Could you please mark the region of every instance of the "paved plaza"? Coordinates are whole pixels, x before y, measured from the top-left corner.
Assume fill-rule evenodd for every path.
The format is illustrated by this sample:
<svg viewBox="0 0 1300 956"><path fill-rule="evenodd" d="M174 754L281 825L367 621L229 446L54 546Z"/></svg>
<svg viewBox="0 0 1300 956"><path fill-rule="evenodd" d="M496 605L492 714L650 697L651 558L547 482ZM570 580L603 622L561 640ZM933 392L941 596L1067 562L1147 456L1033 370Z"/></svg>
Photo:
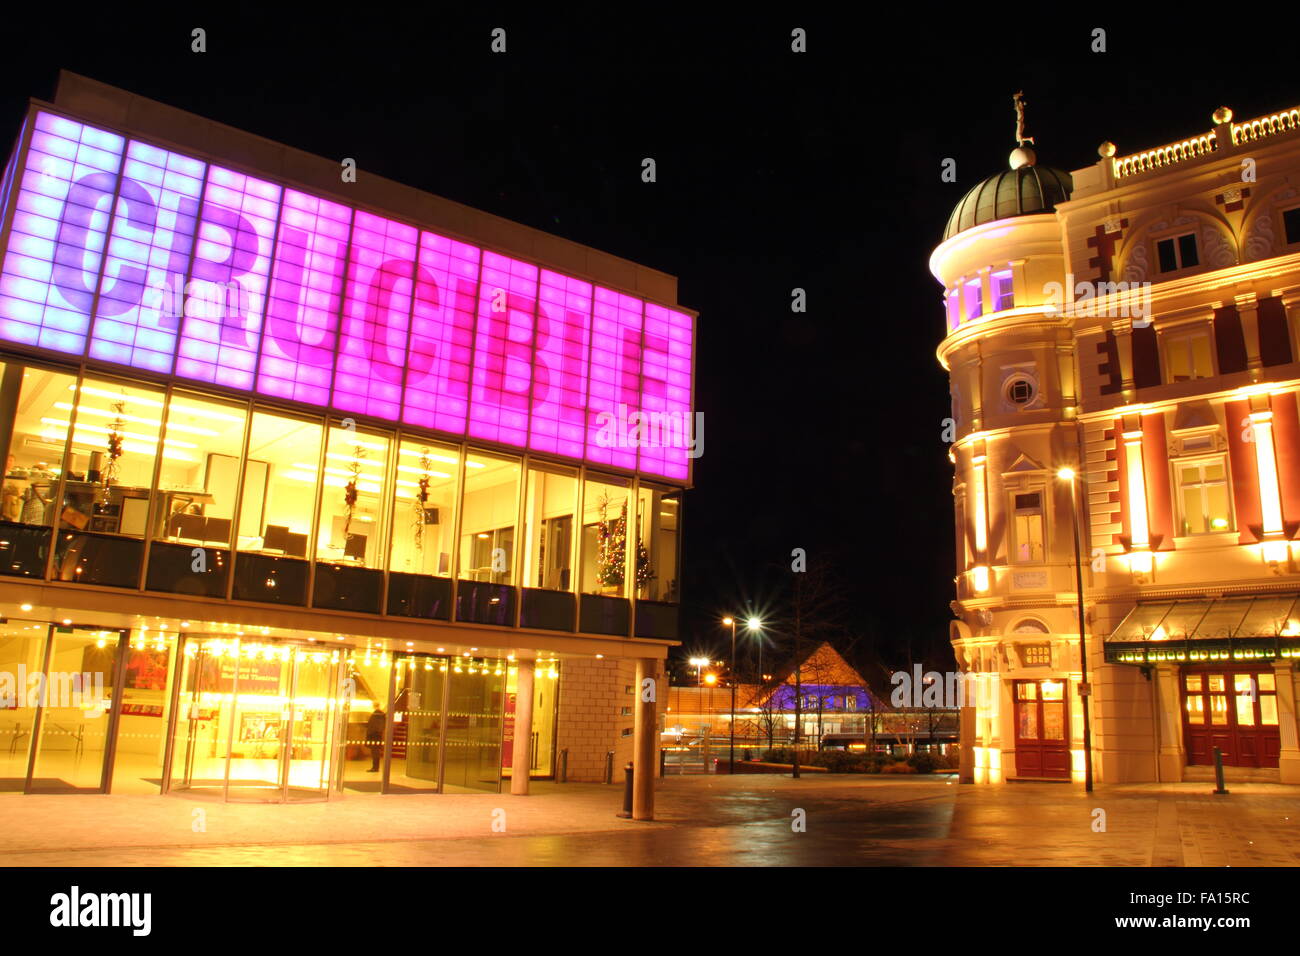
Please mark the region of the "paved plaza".
<svg viewBox="0 0 1300 956"><path fill-rule="evenodd" d="M904 779L821 775L798 780L777 776L674 776L659 782L655 822L619 820L622 792L615 786L537 784L532 795L351 795L325 803L294 805L220 803L185 796L79 795L0 797L0 866L279 866L292 865L497 866L822 865L849 866L1300 866L1300 789L1270 784L1237 784L1229 796L1213 796L1209 783L1100 787L1089 797L1077 786L1049 784L958 785L952 775Z"/></svg>

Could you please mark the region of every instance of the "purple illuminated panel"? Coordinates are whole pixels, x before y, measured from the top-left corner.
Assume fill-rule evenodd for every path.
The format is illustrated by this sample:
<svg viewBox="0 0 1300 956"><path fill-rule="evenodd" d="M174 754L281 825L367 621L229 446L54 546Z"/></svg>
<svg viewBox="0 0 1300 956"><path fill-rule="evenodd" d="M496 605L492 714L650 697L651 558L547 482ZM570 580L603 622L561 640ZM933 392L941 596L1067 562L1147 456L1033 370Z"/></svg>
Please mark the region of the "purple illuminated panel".
<svg viewBox="0 0 1300 956"><path fill-rule="evenodd" d="M9 243L0 270L0 340L292 401L682 481L688 480L693 320L679 312L475 246L37 110L27 150L13 156L0 197L14 191Z"/></svg>
<svg viewBox="0 0 1300 956"><path fill-rule="evenodd" d="M417 252L418 231L413 227L358 211L353 225L346 298L332 404L337 409L395 421L400 417L402 384L412 300L412 282Z"/></svg>
<svg viewBox="0 0 1300 956"><path fill-rule="evenodd" d="M286 190L281 215L257 383L258 392L319 406L328 406L337 340L337 328L352 215L350 208L291 190Z"/></svg>
<svg viewBox="0 0 1300 956"><path fill-rule="evenodd" d="M275 226L279 211L279 186L215 166L209 169L192 269L187 291L184 322L175 371L181 376L244 390L252 390Z"/></svg>
<svg viewBox="0 0 1300 956"><path fill-rule="evenodd" d="M194 237L206 164L135 141L129 144L101 285L89 352L90 357L163 373L171 373L183 303L183 287Z"/></svg>
<svg viewBox="0 0 1300 956"><path fill-rule="evenodd" d="M641 395L639 404L650 441L640 443L638 471L684 480L689 475L688 442L692 433L691 394L692 324L689 316L646 302L641 360Z"/></svg>
<svg viewBox="0 0 1300 956"><path fill-rule="evenodd" d="M640 385L640 346L642 315L642 301L597 286L593 314L587 409L586 457L590 461L610 464L631 470L637 467L637 447L621 438L628 432L627 419L638 409ZM613 443L607 441L606 415L620 423L620 441Z"/></svg>
<svg viewBox="0 0 1300 956"><path fill-rule="evenodd" d="M403 423L460 434L464 434L469 408L469 388L480 255L478 248L422 231L404 395Z"/></svg>
<svg viewBox="0 0 1300 956"><path fill-rule="evenodd" d="M80 356L84 351L111 207L117 188L124 138L43 112L37 116L27 155L0 282L0 339Z"/></svg>
<svg viewBox="0 0 1300 956"><path fill-rule="evenodd" d="M588 351L593 290L590 284L544 269L541 274L533 367L533 395L528 448L580 459L585 455L585 419Z"/></svg>
<svg viewBox="0 0 1300 956"><path fill-rule="evenodd" d="M539 268L498 254L485 252L480 277L469 425L469 435L522 447L527 447L532 365L532 344Z"/></svg>

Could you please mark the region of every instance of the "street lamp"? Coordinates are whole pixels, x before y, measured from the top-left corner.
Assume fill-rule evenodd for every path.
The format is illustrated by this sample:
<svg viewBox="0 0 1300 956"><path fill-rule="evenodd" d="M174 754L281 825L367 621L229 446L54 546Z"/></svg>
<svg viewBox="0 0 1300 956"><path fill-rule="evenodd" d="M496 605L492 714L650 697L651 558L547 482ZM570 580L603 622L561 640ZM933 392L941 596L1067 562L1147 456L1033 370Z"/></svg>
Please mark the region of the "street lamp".
<svg viewBox="0 0 1300 956"><path fill-rule="evenodd" d="M1087 667L1087 650L1085 630L1084 603L1079 516L1076 481L1076 472L1067 466L1057 471L1058 479L1068 482L1070 487L1074 550L1076 570L1076 584L1081 672L1080 692L1083 718L1083 739L1085 774L1085 791L1090 793L1093 789L1089 704L1090 690Z"/></svg>
<svg viewBox="0 0 1300 956"><path fill-rule="evenodd" d="M697 667L697 686L702 685L702 667L709 663L709 658L693 657L689 659L689 665Z"/></svg>
<svg viewBox="0 0 1300 956"><path fill-rule="evenodd" d="M731 686L730 715L730 730L729 773L734 774L735 748L736 683L735 651L736 631L736 621L734 617L728 616L722 619L723 626L729 626L731 633L730 678ZM745 623L748 631L753 632L761 630L762 620L755 616L750 616ZM762 675L761 668L761 642L760 640L759 654L760 684Z"/></svg>

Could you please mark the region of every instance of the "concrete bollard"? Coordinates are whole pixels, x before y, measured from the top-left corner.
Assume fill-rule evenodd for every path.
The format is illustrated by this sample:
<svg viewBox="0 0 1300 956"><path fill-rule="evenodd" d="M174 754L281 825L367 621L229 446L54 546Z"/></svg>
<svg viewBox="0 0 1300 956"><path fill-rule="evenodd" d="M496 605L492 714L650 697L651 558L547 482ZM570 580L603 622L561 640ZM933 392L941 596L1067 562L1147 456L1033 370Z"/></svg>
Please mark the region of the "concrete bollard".
<svg viewBox="0 0 1300 956"><path fill-rule="evenodd" d="M628 762L625 766L625 784L624 803L622 812L617 814L618 817L630 819L632 817L633 805L633 778L634 770L632 762Z"/></svg>
<svg viewBox="0 0 1300 956"><path fill-rule="evenodd" d="M1229 793L1225 786L1221 747L1213 748L1216 778L1216 789L1212 792L1217 795L1225 795Z"/></svg>

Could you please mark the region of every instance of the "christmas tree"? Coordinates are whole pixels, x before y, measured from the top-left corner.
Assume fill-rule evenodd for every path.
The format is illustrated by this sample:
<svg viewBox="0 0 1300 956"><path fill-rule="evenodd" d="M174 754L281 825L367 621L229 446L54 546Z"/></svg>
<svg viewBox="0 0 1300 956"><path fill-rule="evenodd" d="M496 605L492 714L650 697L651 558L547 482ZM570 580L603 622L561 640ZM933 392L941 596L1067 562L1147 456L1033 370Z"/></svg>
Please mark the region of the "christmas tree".
<svg viewBox="0 0 1300 956"><path fill-rule="evenodd" d="M627 527L627 501L623 502L619 517L610 521L608 517L609 496L599 498L599 515L597 550L597 579L601 585L621 589L624 583ZM636 584L639 589L644 589L653 577L647 550L638 537L636 548Z"/></svg>

